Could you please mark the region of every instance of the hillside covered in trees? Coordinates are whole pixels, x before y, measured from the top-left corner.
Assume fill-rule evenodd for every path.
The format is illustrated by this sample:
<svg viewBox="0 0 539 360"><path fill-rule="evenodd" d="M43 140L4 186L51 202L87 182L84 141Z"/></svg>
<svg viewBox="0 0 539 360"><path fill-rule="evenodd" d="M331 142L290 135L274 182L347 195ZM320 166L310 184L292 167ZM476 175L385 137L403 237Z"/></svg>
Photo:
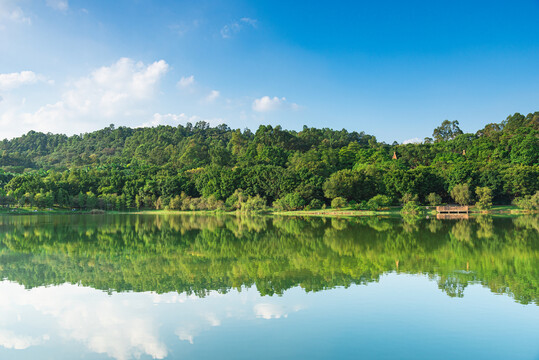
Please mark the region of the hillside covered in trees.
<svg viewBox="0 0 539 360"><path fill-rule="evenodd" d="M395 204L407 197L425 203L432 203L434 193L439 201L452 201L450 195L453 188L466 184L473 202L477 188L489 188L494 203L507 204L515 199L533 195L539 190L539 111L525 116L517 113L498 123L490 123L475 133L462 133L456 121L445 121L420 144L385 144L371 135L343 130L320 129L305 127L299 132L271 126L260 126L256 131L232 129L225 125L211 127L206 123L146 128L109 127L95 132L71 136L31 132L18 138L0 141L0 206L22 206L118 209L134 208L207 209L227 209L257 207L272 204L285 210L320 207L338 197L358 206L379 194Z"/></svg>

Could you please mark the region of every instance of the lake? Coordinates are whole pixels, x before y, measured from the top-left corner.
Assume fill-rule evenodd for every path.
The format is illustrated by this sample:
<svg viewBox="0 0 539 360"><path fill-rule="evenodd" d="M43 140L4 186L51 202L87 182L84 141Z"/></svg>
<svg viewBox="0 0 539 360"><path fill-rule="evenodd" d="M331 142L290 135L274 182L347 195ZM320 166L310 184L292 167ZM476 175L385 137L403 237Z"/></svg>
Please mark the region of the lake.
<svg viewBox="0 0 539 360"><path fill-rule="evenodd" d="M446 220L407 218L299 218L259 216L145 215L39 215L31 216L0 216L0 359L279 359L283 358L346 359L539 359L539 216L499 217L480 216L468 219Z"/></svg>

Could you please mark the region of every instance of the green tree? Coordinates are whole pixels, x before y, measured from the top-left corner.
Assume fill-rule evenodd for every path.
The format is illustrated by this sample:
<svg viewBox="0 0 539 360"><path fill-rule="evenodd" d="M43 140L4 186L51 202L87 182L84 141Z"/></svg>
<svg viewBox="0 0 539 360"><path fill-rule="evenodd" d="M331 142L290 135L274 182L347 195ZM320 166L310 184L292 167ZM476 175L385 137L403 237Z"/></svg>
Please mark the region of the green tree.
<svg viewBox="0 0 539 360"><path fill-rule="evenodd" d="M513 200L513 204L514 204L520 208L526 210L530 210L539 209L539 191L537 191L533 196L531 195L527 195L522 197L516 198Z"/></svg>
<svg viewBox="0 0 539 360"><path fill-rule="evenodd" d="M477 187L476 190L476 194L478 198L478 200L476 203L476 207L483 210L484 209L489 209L492 205L492 191L490 188L486 187Z"/></svg>
<svg viewBox="0 0 539 360"><path fill-rule="evenodd" d="M241 209L242 205L248 198L249 197L242 192L244 191L240 189L236 189L232 195L231 195L227 198L225 203L228 208L236 209L237 210Z"/></svg>
<svg viewBox="0 0 539 360"><path fill-rule="evenodd" d="M176 195L175 197L170 200L169 207L172 210L177 210L181 209L182 200L181 199L179 195Z"/></svg>
<svg viewBox="0 0 539 360"><path fill-rule="evenodd" d="M433 192L427 196L427 202L432 206L436 206L441 204L442 200L441 196Z"/></svg>
<svg viewBox="0 0 539 360"><path fill-rule="evenodd" d="M82 209L86 208L86 195L84 193L80 192L78 195L78 206L81 210Z"/></svg>
<svg viewBox="0 0 539 360"><path fill-rule="evenodd" d="M358 179L357 172L350 170L341 170L331 175L326 181L323 186L324 194L327 198L332 199L339 197L347 199L351 199L355 197L359 184Z"/></svg>
<svg viewBox="0 0 539 360"><path fill-rule="evenodd" d="M388 196L379 194L375 196L368 200L367 204L367 208L371 210L379 210L387 208L391 204L391 200Z"/></svg>
<svg viewBox="0 0 539 360"><path fill-rule="evenodd" d="M321 209L324 204L321 200L317 199L313 199L309 204L310 208L313 209Z"/></svg>
<svg viewBox="0 0 539 360"><path fill-rule="evenodd" d="M44 194L41 192L34 194L34 204L39 208L43 208L44 206Z"/></svg>
<svg viewBox="0 0 539 360"><path fill-rule="evenodd" d="M241 203L241 208L239 209L243 212L262 212L266 210L267 209L266 204L266 200L258 195L251 197L250 195L245 202Z"/></svg>
<svg viewBox="0 0 539 360"><path fill-rule="evenodd" d="M345 207L347 203L346 201L347 200L342 197L335 197L331 202L331 207L335 209L339 209Z"/></svg>
<svg viewBox="0 0 539 360"><path fill-rule="evenodd" d="M419 198L417 194L405 193L401 199L402 204L405 205L410 202L418 203L418 200Z"/></svg>
<svg viewBox="0 0 539 360"><path fill-rule="evenodd" d="M90 191L86 193L86 205L88 209L95 209L97 206L97 198L93 192Z"/></svg>
<svg viewBox="0 0 539 360"><path fill-rule="evenodd" d="M458 135L463 134L462 130L458 127L459 123L457 120L452 121L444 120L440 126L434 129L433 133L433 137L437 142L446 141L454 139Z"/></svg>
<svg viewBox="0 0 539 360"><path fill-rule="evenodd" d="M299 193L289 193L282 198L275 201L273 205L277 210L286 211L290 211L302 209L306 205L306 201L303 199Z"/></svg>
<svg viewBox="0 0 539 360"><path fill-rule="evenodd" d="M454 201L461 205L469 205L471 201L471 194L469 185L466 183L462 184L460 184L456 185L452 188L450 193L452 198L454 199Z"/></svg>
<svg viewBox="0 0 539 360"><path fill-rule="evenodd" d="M409 214L416 215L421 213L421 208L417 202L412 200L405 203L400 212L403 214Z"/></svg>

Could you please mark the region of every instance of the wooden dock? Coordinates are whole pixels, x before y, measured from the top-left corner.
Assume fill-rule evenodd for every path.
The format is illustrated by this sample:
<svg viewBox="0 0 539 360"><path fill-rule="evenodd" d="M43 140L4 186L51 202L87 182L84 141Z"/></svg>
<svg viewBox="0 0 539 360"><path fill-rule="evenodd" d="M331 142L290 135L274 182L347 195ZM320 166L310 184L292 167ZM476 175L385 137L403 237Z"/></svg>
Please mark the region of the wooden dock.
<svg viewBox="0 0 539 360"><path fill-rule="evenodd" d="M437 213L442 214L465 214L469 213L469 206L460 206L452 205L450 206L437 206L436 209Z"/></svg>

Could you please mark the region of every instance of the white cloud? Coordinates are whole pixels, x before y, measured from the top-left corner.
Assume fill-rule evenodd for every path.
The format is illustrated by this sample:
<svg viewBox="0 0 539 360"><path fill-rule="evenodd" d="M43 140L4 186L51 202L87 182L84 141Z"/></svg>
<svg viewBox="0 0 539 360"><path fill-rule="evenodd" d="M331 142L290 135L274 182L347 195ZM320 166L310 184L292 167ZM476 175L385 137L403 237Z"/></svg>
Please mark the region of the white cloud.
<svg viewBox="0 0 539 360"><path fill-rule="evenodd" d="M261 112L267 112L276 110L289 108L290 109L295 110L299 109L299 105L292 103L288 103L285 97L280 98L276 97L263 96L262 98L256 99L253 101L252 108L254 111Z"/></svg>
<svg viewBox="0 0 539 360"><path fill-rule="evenodd" d="M29 321L32 317L47 318L48 329L69 340L74 340L83 344L90 350L120 360L139 358L145 353L155 359L161 359L167 356L168 352L166 345L158 339L158 325L147 309L151 308L146 297L131 300L116 301L105 293L93 289L70 285L36 288L29 290L18 284L3 282L0 285L0 313L3 319L10 320L11 314L24 312L24 321ZM19 336L10 331L0 331L0 344L7 348L21 349L40 344L49 338L49 334L38 337ZM33 329L28 323L24 328Z"/></svg>
<svg viewBox="0 0 539 360"><path fill-rule="evenodd" d="M9 90L23 85L36 83L39 81L46 81L46 78L44 76L37 74L32 71L23 71L19 72L11 73L6 73L0 74L0 90Z"/></svg>
<svg viewBox="0 0 539 360"><path fill-rule="evenodd" d="M69 350L78 347L119 360L147 358L161 359L170 355L166 341L170 341L170 347L177 348L177 343L170 336L171 324L178 339L194 344L196 338L218 327L225 326L227 330L238 321L249 322L257 318L266 319L279 319L301 310L304 306L292 304L280 298L263 298L256 289L245 289L224 294L212 291L203 298L192 295L173 293L159 294L152 292L107 293L93 288L68 284L27 289L22 285L8 281L0 281L0 346L11 349L23 349L41 345L48 341L53 344L66 343ZM20 329L24 329L24 334L20 334Z"/></svg>
<svg viewBox="0 0 539 360"><path fill-rule="evenodd" d="M211 92L205 97L205 101L209 103L213 102L220 96L220 92L216 90L211 90Z"/></svg>
<svg viewBox="0 0 539 360"><path fill-rule="evenodd" d="M281 98L275 97L271 98L268 96L263 96L263 97L259 99L255 99L252 105L253 110L260 112L264 112L271 111L279 109L286 100L286 98Z"/></svg>
<svg viewBox="0 0 539 360"><path fill-rule="evenodd" d="M257 27L257 21L256 19L252 19L247 17L244 17L239 20L242 22L248 24L255 28Z"/></svg>
<svg viewBox="0 0 539 360"><path fill-rule="evenodd" d="M256 317L267 319L278 319L282 317L287 318L288 314L283 307L278 305L266 303L261 303L254 306L254 310Z"/></svg>
<svg viewBox="0 0 539 360"><path fill-rule="evenodd" d="M422 143L423 140L418 138L419 137L415 137L415 138L408 139L404 141L403 140L403 144L418 144Z"/></svg>
<svg viewBox="0 0 539 360"><path fill-rule="evenodd" d="M0 125L3 129L4 134L15 134L30 130L69 133L77 133L94 130L119 120L132 121L146 112L145 103L153 98L156 92L159 81L168 70L169 66L163 59L148 65L126 58L122 58L110 66L104 66L95 70L88 75L68 84L67 89L57 102L42 106L36 111L32 113L22 113L15 109L9 109L0 116ZM13 83L8 76L4 82L8 84Z"/></svg>
<svg viewBox="0 0 539 360"><path fill-rule="evenodd" d="M195 83L195 80L193 75L186 77L181 77L181 78L177 84L178 87L183 88L187 88L191 86Z"/></svg>
<svg viewBox="0 0 539 360"><path fill-rule="evenodd" d="M116 99L128 98L139 99L144 99L149 97L154 94L155 86L160 79L168 70L169 66L163 59L146 66L141 62L135 63L132 59L126 58L122 58L110 67L105 66L98 69L89 76L78 81L75 85L75 91L79 91L86 94L89 92L98 94L98 98L103 102L107 103Z"/></svg>
<svg viewBox="0 0 539 360"><path fill-rule="evenodd" d="M20 350L25 349L29 347L41 344L49 339L48 335L44 335L41 337L34 337L23 335L17 335L11 331L5 330L0 329L0 346L9 349L13 349Z"/></svg>
<svg viewBox="0 0 539 360"><path fill-rule="evenodd" d="M212 327L216 327L221 325L221 320L217 317L215 313L211 312L205 314L205 319Z"/></svg>
<svg viewBox="0 0 539 360"><path fill-rule="evenodd" d="M68 10L69 6L68 4L68 0L47 0L46 2L47 6L48 6L56 10L64 12Z"/></svg>
<svg viewBox="0 0 539 360"><path fill-rule="evenodd" d="M5 22L12 22L25 24L30 25L31 21L30 17L26 16L22 9L18 6L16 6L14 1L10 0L0 0L0 30L5 27Z"/></svg>
<svg viewBox="0 0 539 360"><path fill-rule="evenodd" d="M178 329L175 333L181 341L188 341L191 345L194 344L194 340L195 334L191 333L188 329Z"/></svg>
<svg viewBox="0 0 539 360"><path fill-rule="evenodd" d="M183 36L187 33L194 30L199 27L201 21L197 19L195 19L189 22L182 22L175 24L170 25L169 28L172 32L179 36Z"/></svg>
<svg viewBox="0 0 539 360"><path fill-rule="evenodd" d="M176 329L175 333L181 341L187 341L191 344L194 344L194 339L202 332L207 330L212 327L216 327L221 326L221 320L212 311L207 313L197 314L195 318L192 322L187 323L177 329Z"/></svg>
<svg viewBox="0 0 539 360"><path fill-rule="evenodd" d="M246 17L242 17L239 21L235 21L231 23L226 25L222 28L220 33L223 38L231 38L232 36L233 35L238 33L243 29L245 25L255 28L257 27L257 20Z"/></svg>

